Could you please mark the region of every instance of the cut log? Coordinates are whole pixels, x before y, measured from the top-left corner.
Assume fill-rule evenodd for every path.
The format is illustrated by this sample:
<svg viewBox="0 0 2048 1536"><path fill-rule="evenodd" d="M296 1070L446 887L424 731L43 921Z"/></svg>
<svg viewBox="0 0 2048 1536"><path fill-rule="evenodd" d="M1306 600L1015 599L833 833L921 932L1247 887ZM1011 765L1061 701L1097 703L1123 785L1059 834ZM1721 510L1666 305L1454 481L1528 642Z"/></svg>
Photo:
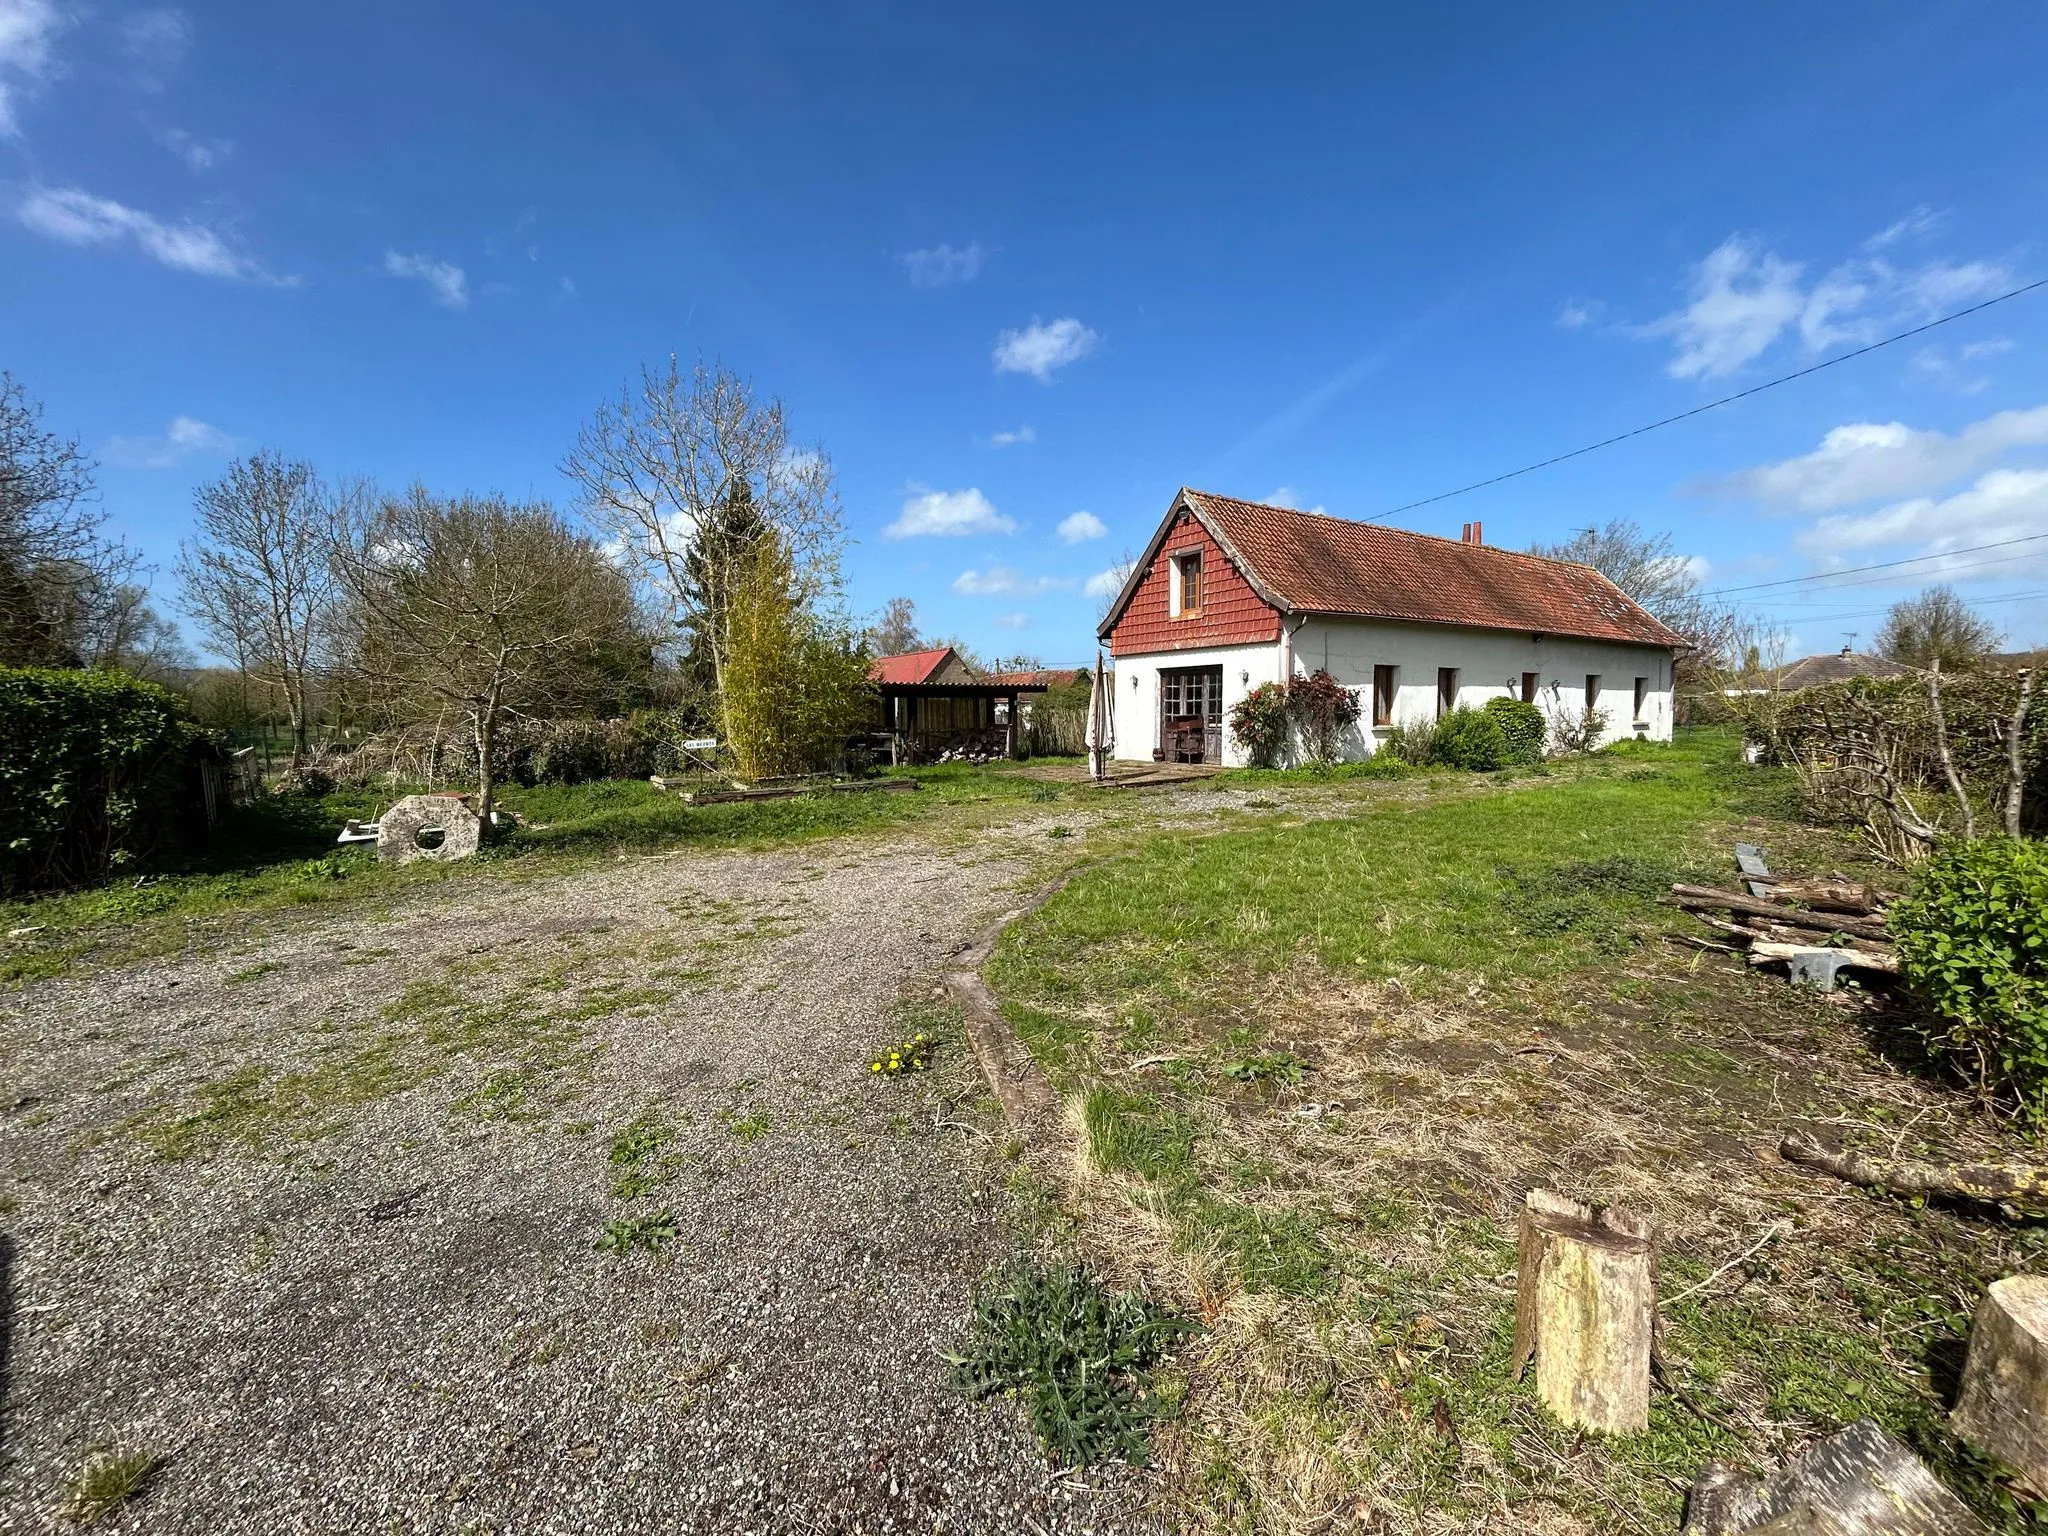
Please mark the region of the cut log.
<svg viewBox="0 0 2048 1536"><path fill-rule="evenodd" d="M1673 904L1689 909L1724 910L1763 917L1788 926L1883 939L1888 937L1888 930L1881 920L1805 911L1731 892L1680 884L1672 886Z"/></svg>
<svg viewBox="0 0 2048 1536"><path fill-rule="evenodd" d="M1810 1136L1795 1132L1784 1139L1779 1150L1783 1158L1865 1188L1881 1188L1897 1194L1957 1197L2010 1208L2029 1215L2048 1215L2048 1168L2018 1163L1978 1164L1944 1164L1921 1160L1872 1158L1851 1152L1829 1152Z"/></svg>
<svg viewBox="0 0 2048 1536"><path fill-rule="evenodd" d="M1899 968L1896 954L1844 947L1828 951L1838 957L1841 964L1869 970L1896 974ZM1753 959L1786 961L1813 948L1811 945L1760 940L1751 944L1750 953Z"/></svg>
<svg viewBox="0 0 2048 1536"><path fill-rule="evenodd" d="M2033 1493L2048 1492L2048 1276L2018 1275L1993 1283L1975 1313L1959 1400L1950 1420L1956 1432L2015 1468Z"/></svg>
<svg viewBox="0 0 2048 1536"><path fill-rule="evenodd" d="M1719 1462L1704 1467L1687 1502L1684 1536L1949 1536L1988 1536L1987 1527L1907 1448L1867 1418L1818 1443L1797 1460L1759 1480L1744 1479Z"/></svg>
<svg viewBox="0 0 2048 1536"><path fill-rule="evenodd" d="M1866 915L1881 913L1891 898L1890 894L1866 885L1829 880L1807 879L1779 879L1774 877L1758 882L1767 888L1761 894L1770 899L1799 901L1816 910Z"/></svg>
<svg viewBox="0 0 2048 1536"><path fill-rule="evenodd" d="M1533 1355L1538 1397L1562 1422L1612 1434L1637 1433L1647 1428L1656 1307L1654 1232L1647 1219L1615 1208L1593 1208L1548 1191L1534 1190L1527 1196L1520 1226L1513 1372L1519 1380Z"/></svg>

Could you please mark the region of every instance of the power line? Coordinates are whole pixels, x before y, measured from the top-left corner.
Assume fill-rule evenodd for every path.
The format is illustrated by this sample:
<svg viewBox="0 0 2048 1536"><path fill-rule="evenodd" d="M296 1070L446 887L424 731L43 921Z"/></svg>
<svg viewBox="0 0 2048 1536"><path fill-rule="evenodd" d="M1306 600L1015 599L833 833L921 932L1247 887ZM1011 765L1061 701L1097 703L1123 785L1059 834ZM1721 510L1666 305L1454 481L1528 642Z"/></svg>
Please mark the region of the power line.
<svg viewBox="0 0 2048 1536"><path fill-rule="evenodd" d="M2039 550L1950 564L1924 573L1909 573L1904 577L1894 574L1880 574L1855 580L1833 581L1831 573L1824 573L1830 584L1795 593L1779 594L1773 601L1792 604L1826 601L1831 595L1861 588L1894 586L1902 579L1911 580L1938 577L1944 580L1963 577L1964 573L1981 572L1997 567L2034 561L2042 557ZM1997 580L1997 576L1969 576L1969 580ZM1931 556L1922 558L1943 559L1947 556Z"/></svg>
<svg viewBox="0 0 2048 1536"><path fill-rule="evenodd" d="M1713 589L1697 594L1703 597L1718 596L1784 586L1832 580L1839 577L1895 568L1989 550L2048 540L2048 532L1976 546L1972 546L1893 561L1735 587Z"/></svg>
<svg viewBox="0 0 2048 1536"><path fill-rule="evenodd" d="M2044 287L2048 287L2046 277L1875 342L1730 395L1600 441L1454 490L1399 506L1379 515L1388 518L1540 470L1685 420L1810 375L1921 334Z"/></svg>

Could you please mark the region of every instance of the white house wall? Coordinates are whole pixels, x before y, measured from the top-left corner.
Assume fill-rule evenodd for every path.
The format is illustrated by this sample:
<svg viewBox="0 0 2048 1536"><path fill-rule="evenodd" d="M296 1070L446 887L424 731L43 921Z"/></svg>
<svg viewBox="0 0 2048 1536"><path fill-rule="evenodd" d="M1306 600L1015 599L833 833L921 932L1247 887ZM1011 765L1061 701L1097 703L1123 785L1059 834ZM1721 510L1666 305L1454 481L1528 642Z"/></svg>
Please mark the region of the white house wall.
<svg viewBox="0 0 2048 1536"><path fill-rule="evenodd" d="M1438 668L1459 669L1458 704L1475 708L1496 697L1519 697L1522 672L1539 673L1538 707L1550 718L1582 708L1586 675L1601 676L1599 706L1608 718L1602 744L1628 738L1669 741L1672 733L1672 658L1669 650L1599 641L1431 625L1309 619L1291 634L1292 669L1297 676L1327 668L1338 681L1359 692L1361 719L1346 755L1367 756L1384 733L1370 727L1373 668L1385 664L1398 668L1394 723L1424 726L1437 715ZM1281 679L1282 642L1120 657L1115 661L1116 759L1149 762L1158 746L1159 671L1221 665L1224 685L1224 761L1237 767L1246 761L1227 730L1229 710L1256 686ZM1633 720L1634 679L1648 678L1643 719Z"/></svg>
<svg viewBox="0 0 2048 1536"><path fill-rule="evenodd" d="M1243 766L1246 760L1231 740L1228 724L1230 710L1252 690L1262 684L1280 681L1279 647L1270 641L1255 644L1118 657L1115 663L1115 758L1124 761L1151 761L1159 743L1160 671L1221 665L1223 679L1224 761L1233 766Z"/></svg>
<svg viewBox="0 0 2048 1536"><path fill-rule="evenodd" d="M1601 678L1598 706L1607 715L1602 744L1628 738L1669 741L1672 733L1672 656L1666 649L1575 638L1430 625L1311 619L1293 637L1293 666L1298 675L1326 668L1338 681L1361 692L1361 737L1356 756L1370 750L1371 687L1375 665L1397 667L1394 724L1427 725L1437 714L1438 668L1459 670L1458 705L1477 708L1493 697L1518 697L1523 672L1539 673L1538 707L1552 720L1563 710L1575 715L1583 705L1586 676L1595 673ZM1633 719L1635 678L1648 679L1642 720Z"/></svg>

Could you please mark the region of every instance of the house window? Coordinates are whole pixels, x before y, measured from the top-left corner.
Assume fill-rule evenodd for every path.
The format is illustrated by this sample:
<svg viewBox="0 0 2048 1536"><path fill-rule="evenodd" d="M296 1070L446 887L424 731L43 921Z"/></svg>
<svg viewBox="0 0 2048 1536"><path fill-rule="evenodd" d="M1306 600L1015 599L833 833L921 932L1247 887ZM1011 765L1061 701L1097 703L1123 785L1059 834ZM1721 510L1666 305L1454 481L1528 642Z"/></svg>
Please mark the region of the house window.
<svg viewBox="0 0 2048 1536"><path fill-rule="evenodd" d="M1373 726L1386 726L1392 724L1397 686L1397 667L1389 665L1376 665L1373 670L1372 719Z"/></svg>
<svg viewBox="0 0 2048 1536"><path fill-rule="evenodd" d="M1438 715L1449 713L1456 708L1459 689L1459 668L1440 668L1438 672Z"/></svg>
<svg viewBox="0 0 2048 1536"><path fill-rule="evenodd" d="M1584 691L1584 706L1587 711L1591 711L1598 707L1601 679L1599 674L1587 674L1585 678Z"/></svg>
<svg viewBox="0 0 2048 1536"><path fill-rule="evenodd" d="M1648 694L1648 677L1638 677L1634 678L1634 696L1633 719L1638 722L1645 720L1645 711Z"/></svg>
<svg viewBox="0 0 2048 1536"><path fill-rule="evenodd" d="M1198 617L1202 607L1202 553L1198 550L1172 557L1170 566L1171 602L1171 616L1176 617Z"/></svg>
<svg viewBox="0 0 2048 1536"><path fill-rule="evenodd" d="M1523 703L1534 704L1537 698L1540 679L1540 673L1532 671L1526 671L1521 674L1520 698Z"/></svg>

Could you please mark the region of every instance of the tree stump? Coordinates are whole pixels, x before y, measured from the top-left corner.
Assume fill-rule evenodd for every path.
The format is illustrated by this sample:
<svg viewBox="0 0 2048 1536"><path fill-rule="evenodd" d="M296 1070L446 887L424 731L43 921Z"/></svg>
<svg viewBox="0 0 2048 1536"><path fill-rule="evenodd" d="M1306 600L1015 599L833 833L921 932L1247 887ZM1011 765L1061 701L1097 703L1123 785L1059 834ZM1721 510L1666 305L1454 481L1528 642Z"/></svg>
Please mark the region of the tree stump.
<svg viewBox="0 0 2048 1536"><path fill-rule="evenodd" d="M1683 1536L1989 1536L1983 1523L1908 1449L1867 1418L1814 1445L1800 1458L1760 1479L1745 1479L1723 1464L1710 1462L1700 1473L1687 1504Z"/></svg>
<svg viewBox="0 0 2048 1536"><path fill-rule="evenodd" d="M1539 1399L1565 1423L1613 1434L1635 1433L1647 1429L1656 1304L1655 1258L1652 1226L1646 1218L1613 1208L1592 1208L1545 1190L1528 1194L1519 1230L1518 1280L1513 1368L1518 1380L1533 1355Z"/></svg>
<svg viewBox="0 0 2048 1536"><path fill-rule="evenodd" d="M2048 1493L2048 1277L2021 1274L1992 1283L1975 1313L1959 1399L1951 1420L1955 1431L2014 1467L2035 1494Z"/></svg>

